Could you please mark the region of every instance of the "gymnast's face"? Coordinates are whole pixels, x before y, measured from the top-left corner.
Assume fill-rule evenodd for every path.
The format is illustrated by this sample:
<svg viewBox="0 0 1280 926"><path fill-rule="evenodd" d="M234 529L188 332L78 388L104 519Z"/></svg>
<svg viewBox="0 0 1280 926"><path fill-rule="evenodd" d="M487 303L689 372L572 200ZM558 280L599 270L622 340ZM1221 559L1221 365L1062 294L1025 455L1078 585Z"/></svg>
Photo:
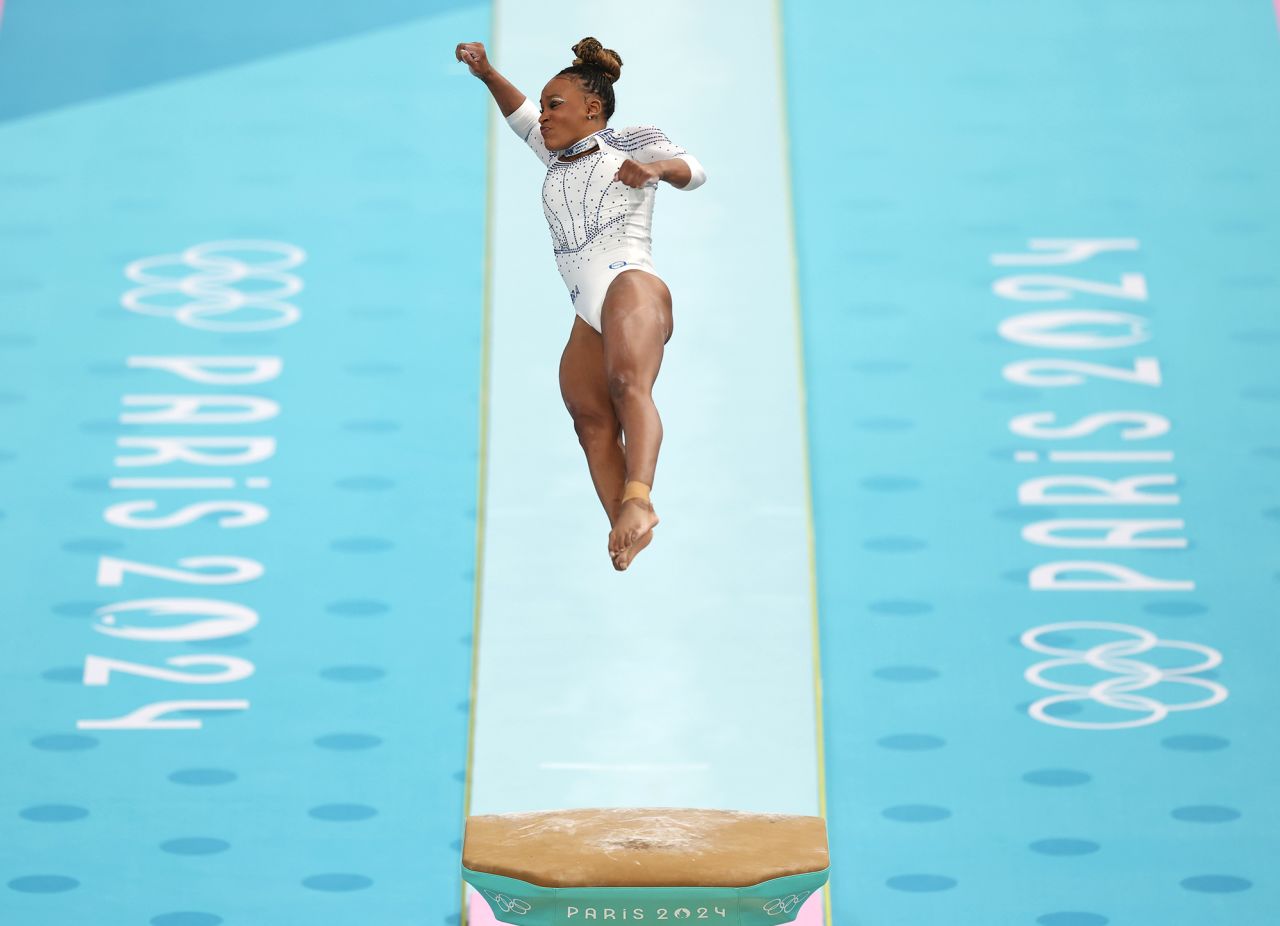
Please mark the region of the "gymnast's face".
<svg viewBox="0 0 1280 926"><path fill-rule="evenodd" d="M540 103L541 111L539 122L545 146L551 150L563 149L580 139L604 127L602 102L598 96L588 92L574 79L567 77L556 77L547 83L542 92Z"/></svg>

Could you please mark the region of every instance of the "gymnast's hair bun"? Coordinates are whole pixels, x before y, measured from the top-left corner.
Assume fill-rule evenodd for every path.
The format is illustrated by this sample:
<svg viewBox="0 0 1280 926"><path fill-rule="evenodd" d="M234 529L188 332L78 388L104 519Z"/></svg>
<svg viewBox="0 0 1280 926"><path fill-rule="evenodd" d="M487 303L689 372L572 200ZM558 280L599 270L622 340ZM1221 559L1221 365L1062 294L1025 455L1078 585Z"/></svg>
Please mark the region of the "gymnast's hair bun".
<svg viewBox="0 0 1280 926"><path fill-rule="evenodd" d="M622 62L620 55L612 49L605 49L595 37L587 37L571 47L575 55L573 66L584 65L596 67L603 71L610 83L615 83L620 77Z"/></svg>

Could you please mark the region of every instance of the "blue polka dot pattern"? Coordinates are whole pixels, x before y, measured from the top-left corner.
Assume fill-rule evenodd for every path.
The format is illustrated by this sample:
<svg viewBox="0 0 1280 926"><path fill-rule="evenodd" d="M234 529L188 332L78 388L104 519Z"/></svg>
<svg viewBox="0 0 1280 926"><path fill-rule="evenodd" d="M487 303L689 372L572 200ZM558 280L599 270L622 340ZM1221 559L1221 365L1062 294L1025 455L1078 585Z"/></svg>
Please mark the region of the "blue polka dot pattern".
<svg viewBox="0 0 1280 926"><path fill-rule="evenodd" d="M1251 387L1241 390L1240 395L1246 399L1265 402L1275 402L1280 401L1280 386L1261 385Z"/></svg>
<svg viewBox="0 0 1280 926"><path fill-rule="evenodd" d="M1191 601L1170 600L1150 602L1143 606L1143 610L1147 613L1160 616L1175 617L1193 616L1206 613L1208 609L1204 604Z"/></svg>
<svg viewBox="0 0 1280 926"><path fill-rule="evenodd" d="M377 811L375 808L360 804L328 804L314 807L308 811L309 815L317 819L329 821L356 821L368 819L376 815Z"/></svg>
<svg viewBox="0 0 1280 926"><path fill-rule="evenodd" d="M95 748L99 745L98 740L90 736L78 734L53 734L36 738L31 741L31 745L38 749L46 751L81 751Z"/></svg>
<svg viewBox="0 0 1280 926"><path fill-rule="evenodd" d="M330 613L346 617L366 617L386 614L391 609L387 603L371 599L348 599L329 603L325 609Z"/></svg>
<svg viewBox="0 0 1280 926"><path fill-rule="evenodd" d="M1237 820L1241 815L1240 811L1229 807L1213 805L1196 805L1180 807L1175 809L1170 813L1175 819L1186 822L1203 823L1222 823Z"/></svg>
<svg viewBox="0 0 1280 926"><path fill-rule="evenodd" d="M53 804L29 806L20 811L20 816L24 819L35 822L69 822L83 819L89 815L89 811L85 808L73 805Z"/></svg>
<svg viewBox="0 0 1280 926"><path fill-rule="evenodd" d="M1030 784L1049 787L1069 787L1082 785L1092 781L1092 776L1083 771L1068 769L1038 769L1027 772L1022 776L1024 781Z"/></svg>
<svg viewBox="0 0 1280 926"><path fill-rule="evenodd" d="M41 677L48 681L67 683L77 683L83 680L83 668L79 666L66 666L48 669L41 673Z"/></svg>
<svg viewBox="0 0 1280 926"><path fill-rule="evenodd" d="M220 926L225 920L221 917L211 913L191 911L179 911L154 916L148 921L150 926Z"/></svg>
<svg viewBox="0 0 1280 926"><path fill-rule="evenodd" d="M999 574L1004 581L1017 586L1025 586L1028 580L1029 567L1022 566L1012 569L1004 570Z"/></svg>
<svg viewBox="0 0 1280 926"><path fill-rule="evenodd" d="M1268 344L1280 342L1280 329L1272 328L1254 328L1252 329L1233 331L1231 335L1232 339L1248 344Z"/></svg>
<svg viewBox="0 0 1280 926"><path fill-rule="evenodd" d="M226 851L230 848L230 844L224 840L206 837L186 837L169 840L161 843L160 848L165 852L178 855L206 855L215 854Z"/></svg>
<svg viewBox="0 0 1280 926"><path fill-rule="evenodd" d="M1195 752L1209 752L1224 749L1230 745L1230 741L1223 737L1215 735L1177 735L1164 738L1161 742L1165 748L1176 751Z"/></svg>
<svg viewBox="0 0 1280 926"><path fill-rule="evenodd" d="M1106 926L1111 921L1106 917L1098 914L1087 912L1064 912L1047 913L1038 917L1036 921L1037 926Z"/></svg>
<svg viewBox="0 0 1280 926"><path fill-rule="evenodd" d="M79 886L80 882L74 878L60 875L42 874L24 876L13 879L8 882L8 887L16 891L24 893L59 893L75 889Z"/></svg>
<svg viewBox="0 0 1280 926"><path fill-rule="evenodd" d="M1191 891L1203 893L1233 893L1245 891L1251 889L1253 885L1250 880L1233 875L1213 874L1207 874L1185 878L1180 883L1183 888Z"/></svg>
<svg viewBox="0 0 1280 926"><path fill-rule="evenodd" d="M70 601L56 604L51 608L56 615L67 617L91 617L104 602L98 601Z"/></svg>
<svg viewBox="0 0 1280 926"><path fill-rule="evenodd" d="M1028 845L1031 850L1040 854L1059 856L1072 856L1092 854L1100 849L1098 843L1088 840L1069 838L1050 838L1034 841Z"/></svg>

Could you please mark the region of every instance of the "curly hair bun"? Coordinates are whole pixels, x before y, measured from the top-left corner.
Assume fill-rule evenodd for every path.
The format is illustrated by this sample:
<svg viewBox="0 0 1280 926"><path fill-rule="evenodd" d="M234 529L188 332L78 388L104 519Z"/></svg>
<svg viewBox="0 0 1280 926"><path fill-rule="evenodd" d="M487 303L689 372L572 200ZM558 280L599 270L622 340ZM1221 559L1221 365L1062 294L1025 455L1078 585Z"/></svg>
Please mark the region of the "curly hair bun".
<svg viewBox="0 0 1280 926"><path fill-rule="evenodd" d="M622 62L620 55L612 49L605 49L595 37L586 37L571 47L576 57L573 62L573 66L584 65L596 67L603 71L610 83L615 83L620 77Z"/></svg>

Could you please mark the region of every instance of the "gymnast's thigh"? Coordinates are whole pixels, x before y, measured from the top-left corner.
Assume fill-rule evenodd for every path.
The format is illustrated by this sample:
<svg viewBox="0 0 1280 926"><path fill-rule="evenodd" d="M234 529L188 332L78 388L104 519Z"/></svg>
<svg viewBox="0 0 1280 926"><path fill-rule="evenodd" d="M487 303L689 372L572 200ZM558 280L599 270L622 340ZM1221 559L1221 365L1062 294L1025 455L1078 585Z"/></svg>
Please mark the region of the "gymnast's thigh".
<svg viewBox="0 0 1280 926"><path fill-rule="evenodd" d="M606 367L609 365L611 353L610 340L620 337L647 341L654 336L660 337L659 346L668 343L673 333L672 295L666 284L651 268L647 269L634 268L621 272L610 285L602 309L602 330L605 340Z"/></svg>
<svg viewBox="0 0 1280 926"><path fill-rule="evenodd" d="M602 336L588 325L581 316L575 315L573 326L560 362L559 377L561 392L566 408L575 420L607 427L612 424L616 430L616 419L605 373Z"/></svg>

